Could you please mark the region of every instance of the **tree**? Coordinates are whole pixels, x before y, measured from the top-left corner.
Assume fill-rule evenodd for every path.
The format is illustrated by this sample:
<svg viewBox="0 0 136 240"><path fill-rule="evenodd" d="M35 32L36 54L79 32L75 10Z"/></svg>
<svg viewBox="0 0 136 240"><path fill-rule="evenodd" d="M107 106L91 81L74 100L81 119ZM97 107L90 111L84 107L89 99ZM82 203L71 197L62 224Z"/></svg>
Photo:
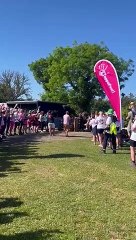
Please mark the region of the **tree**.
<svg viewBox="0 0 136 240"><path fill-rule="evenodd" d="M29 80L24 74L20 74L19 72L16 72L8 70L7 71L3 71L1 75L0 76L0 101L3 102L18 100L30 99L31 97L30 95Z"/></svg>
<svg viewBox="0 0 136 240"><path fill-rule="evenodd" d="M110 104L108 100L107 99L99 98L97 99L95 99L94 102L92 111L96 111L97 109L98 113L100 111L107 112L110 107Z"/></svg>
<svg viewBox="0 0 136 240"><path fill-rule="evenodd" d="M122 115L124 120L124 124L126 127L128 123L128 119L127 121L126 118L127 117L129 110L130 112L129 107L131 102L134 102L136 105L136 96L134 94L130 93L127 95L123 94L122 97L121 101L122 109Z"/></svg>
<svg viewBox="0 0 136 240"><path fill-rule="evenodd" d="M77 45L77 43L70 47L60 47L55 49L52 54L45 58L42 58L28 65L38 83L42 84L45 91L43 98L46 100L55 101L59 101L67 103L77 111L89 111L93 106L94 100L97 96L104 98L104 94L97 80L94 75L93 70L95 64L98 60L103 59L107 59L113 63L117 71L119 78L120 84L120 88L122 89L126 80L131 76L134 70L133 61L131 60L126 61L110 52L108 48L102 44L93 44L85 43Z"/></svg>

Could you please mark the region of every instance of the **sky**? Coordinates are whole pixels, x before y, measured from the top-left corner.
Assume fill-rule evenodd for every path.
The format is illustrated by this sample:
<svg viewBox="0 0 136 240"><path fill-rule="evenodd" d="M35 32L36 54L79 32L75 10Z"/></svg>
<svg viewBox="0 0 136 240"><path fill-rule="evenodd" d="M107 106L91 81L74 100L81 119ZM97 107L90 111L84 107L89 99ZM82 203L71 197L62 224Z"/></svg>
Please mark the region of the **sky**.
<svg viewBox="0 0 136 240"><path fill-rule="evenodd" d="M0 0L0 73L5 70L9 70L18 71L27 75L30 80L31 91L33 99L39 99L43 91L42 87L37 83L29 69L28 64L41 58L45 58L57 47L61 47L72 46L74 41L81 43L87 42L91 44L103 42L109 49L111 51L119 57L121 57L125 60L132 59L136 66L136 33L135 29L136 23L136 0L66 0L4 0ZM136 68L135 72L129 80L125 84L123 91L126 95L130 93L136 94Z"/></svg>

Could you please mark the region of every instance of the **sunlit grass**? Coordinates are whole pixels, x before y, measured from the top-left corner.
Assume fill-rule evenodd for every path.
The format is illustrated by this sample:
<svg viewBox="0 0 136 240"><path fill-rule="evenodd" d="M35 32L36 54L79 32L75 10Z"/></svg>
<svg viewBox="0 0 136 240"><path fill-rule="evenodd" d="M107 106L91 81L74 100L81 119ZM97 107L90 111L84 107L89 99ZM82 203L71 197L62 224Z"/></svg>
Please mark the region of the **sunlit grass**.
<svg viewBox="0 0 136 240"><path fill-rule="evenodd" d="M74 139L70 140L47 141L47 142L23 145L18 152L16 146L12 145L7 148L7 154L1 149L0 171L0 191L1 195L0 202L0 240L8 240L13 239L18 240L26 239L81 240L110 240L135 240L136 238L136 171L129 166L129 150L119 150L117 155L113 155L110 151L105 155L102 154L98 146L94 146L89 139Z"/></svg>

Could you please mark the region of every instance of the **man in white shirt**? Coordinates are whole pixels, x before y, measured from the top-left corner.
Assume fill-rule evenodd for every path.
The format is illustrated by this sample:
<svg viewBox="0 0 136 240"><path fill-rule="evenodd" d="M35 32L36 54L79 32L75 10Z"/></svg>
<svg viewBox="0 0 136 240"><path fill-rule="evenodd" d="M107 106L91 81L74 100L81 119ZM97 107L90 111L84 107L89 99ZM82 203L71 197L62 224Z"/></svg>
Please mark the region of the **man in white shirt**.
<svg viewBox="0 0 136 240"><path fill-rule="evenodd" d="M68 137L68 135L70 124L70 118L69 113L67 110L65 114L63 117L63 125L65 133L65 136Z"/></svg>

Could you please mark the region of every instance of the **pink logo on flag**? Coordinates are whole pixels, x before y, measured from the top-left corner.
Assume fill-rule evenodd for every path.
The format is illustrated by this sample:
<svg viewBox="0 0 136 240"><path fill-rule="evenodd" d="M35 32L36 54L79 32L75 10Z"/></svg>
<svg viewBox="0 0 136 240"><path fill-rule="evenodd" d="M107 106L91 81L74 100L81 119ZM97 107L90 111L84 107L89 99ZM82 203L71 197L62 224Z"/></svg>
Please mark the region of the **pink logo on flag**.
<svg viewBox="0 0 136 240"><path fill-rule="evenodd" d="M94 72L104 91L109 100L111 105L115 112L119 121L121 121L121 102L120 89L118 77L116 70L112 63L109 61L104 59L97 62L94 67Z"/></svg>

